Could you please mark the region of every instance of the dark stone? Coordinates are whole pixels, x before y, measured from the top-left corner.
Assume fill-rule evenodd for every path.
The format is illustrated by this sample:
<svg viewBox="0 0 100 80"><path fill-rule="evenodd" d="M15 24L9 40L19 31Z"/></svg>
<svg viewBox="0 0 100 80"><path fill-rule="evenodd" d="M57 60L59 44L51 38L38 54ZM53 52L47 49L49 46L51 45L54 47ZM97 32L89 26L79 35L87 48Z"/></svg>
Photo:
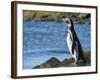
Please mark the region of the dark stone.
<svg viewBox="0 0 100 80"><path fill-rule="evenodd" d="M42 64L34 67L35 68L51 68L58 67L62 66L62 63L57 59L53 57L52 58L48 60Z"/></svg>
<svg viewBox="0 0 100 80"><path fill-rule="evenodd" d="M77 64L74 64L74 59L72 58L66 59L65 58L62 62L57 59L58 58L53 57L48 60L42 64L38 65L34 67L33 68L33 69L42 68L49 68L62 67L72 67L85 66L90 66L91 64L91 59L90 55L91 57L90 52L86 52L85 51L84 56L86 60L85 64L82 60L79 60Z"/></svg>

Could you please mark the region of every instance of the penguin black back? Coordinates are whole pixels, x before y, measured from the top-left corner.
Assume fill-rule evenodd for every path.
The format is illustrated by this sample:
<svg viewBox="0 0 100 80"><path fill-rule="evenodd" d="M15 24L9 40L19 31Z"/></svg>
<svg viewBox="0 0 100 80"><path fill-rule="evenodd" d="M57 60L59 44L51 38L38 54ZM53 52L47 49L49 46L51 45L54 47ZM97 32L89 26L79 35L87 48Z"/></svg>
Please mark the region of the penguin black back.
<svg viewBox="0 0 100 80"><path fill-rule="evenodd" d="M69 18L65 19L65 21L68 27L68 29L71 33L74 40L73 39L73 43L77 42L78 44L77 48L78 46L78 54L79 52L78 58L83 60L85 62L83 51L80 41L78 38L74 28L74 25L72 19L67 19ZM72 54L73 52L75 50L72 50ZM73 47L75 46L71 46ZM72 48L72 49L73 49L74 48Z"/></svg>

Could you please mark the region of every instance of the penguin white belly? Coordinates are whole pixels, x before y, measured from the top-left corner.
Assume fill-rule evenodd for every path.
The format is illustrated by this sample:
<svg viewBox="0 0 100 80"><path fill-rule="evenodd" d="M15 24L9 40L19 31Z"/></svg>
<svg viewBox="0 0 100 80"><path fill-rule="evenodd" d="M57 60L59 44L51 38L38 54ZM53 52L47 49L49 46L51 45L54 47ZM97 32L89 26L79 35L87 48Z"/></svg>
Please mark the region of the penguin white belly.
<svg viewBox="0 0 100 80"><path fill-rule="evenodd" d="M69 34L71 33L68 33L67 38L66 42L67 40L67 45L69 50L71 54L74 59L77 59L77 53L75 49L74 48L74 53L72 53L72 51L73 39L70 37L73 37Z"/></svg>
<svg viewBox="0 0 100 80"><path fill-rule="evenodd" d="M71 49L72 51L72 45L73 43L70 37L70 34L68 33L67 38L66 42L67 40L67 45L70 52L72 53Z"/></svg>

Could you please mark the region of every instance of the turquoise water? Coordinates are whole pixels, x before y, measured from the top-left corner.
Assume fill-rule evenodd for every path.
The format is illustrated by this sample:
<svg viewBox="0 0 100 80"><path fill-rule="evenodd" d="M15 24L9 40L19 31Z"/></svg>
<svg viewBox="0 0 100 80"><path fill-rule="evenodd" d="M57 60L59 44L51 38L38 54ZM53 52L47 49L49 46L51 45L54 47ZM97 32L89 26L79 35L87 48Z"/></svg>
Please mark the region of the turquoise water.
<svg viewBox="0 0 100 80"><path fill-rule="evenodd" d="M66 58L70 58L71 56L68 50L66 40L67 31L67 27L65 23L63 22L46 21L39 21L35 22L31 21L28 21L23 23L23 33L24 37L23 35L24 40L23 43L24 43L23 48L24 46L23 51L23 69L31 69L35 66L40 64L44 62L52 57L55 57L61 61L65 59ZM74 24L74 27L78 37L79 37L80 41L82 45L82 47L84 51L90 51L90 35L91 37L90 30L90 24Z"/></svg>

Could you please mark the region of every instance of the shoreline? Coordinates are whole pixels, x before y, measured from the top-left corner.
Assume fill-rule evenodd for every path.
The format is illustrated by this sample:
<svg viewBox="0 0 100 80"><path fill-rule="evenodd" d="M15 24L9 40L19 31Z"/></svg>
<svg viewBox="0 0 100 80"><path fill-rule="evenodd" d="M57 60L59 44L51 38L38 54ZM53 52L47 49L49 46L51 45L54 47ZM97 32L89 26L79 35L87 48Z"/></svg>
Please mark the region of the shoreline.
<svg viewBox="0 0 100 80"><path fill-rule="evenodd" d="M91 64L89 63L91 63L90 59L91 61L90 56L90 51L88 52L84 52L85 60L86 58L86 63L84 63L80 60L76 66L74 63L74 59L73 58L65 59L62 61L61 61L58 59L54 57L51 58L43 63L32 68L33 69L46 68L50 68L63 67L73 67L78 66L76 67L81 66L90 66Z"/></svg>

